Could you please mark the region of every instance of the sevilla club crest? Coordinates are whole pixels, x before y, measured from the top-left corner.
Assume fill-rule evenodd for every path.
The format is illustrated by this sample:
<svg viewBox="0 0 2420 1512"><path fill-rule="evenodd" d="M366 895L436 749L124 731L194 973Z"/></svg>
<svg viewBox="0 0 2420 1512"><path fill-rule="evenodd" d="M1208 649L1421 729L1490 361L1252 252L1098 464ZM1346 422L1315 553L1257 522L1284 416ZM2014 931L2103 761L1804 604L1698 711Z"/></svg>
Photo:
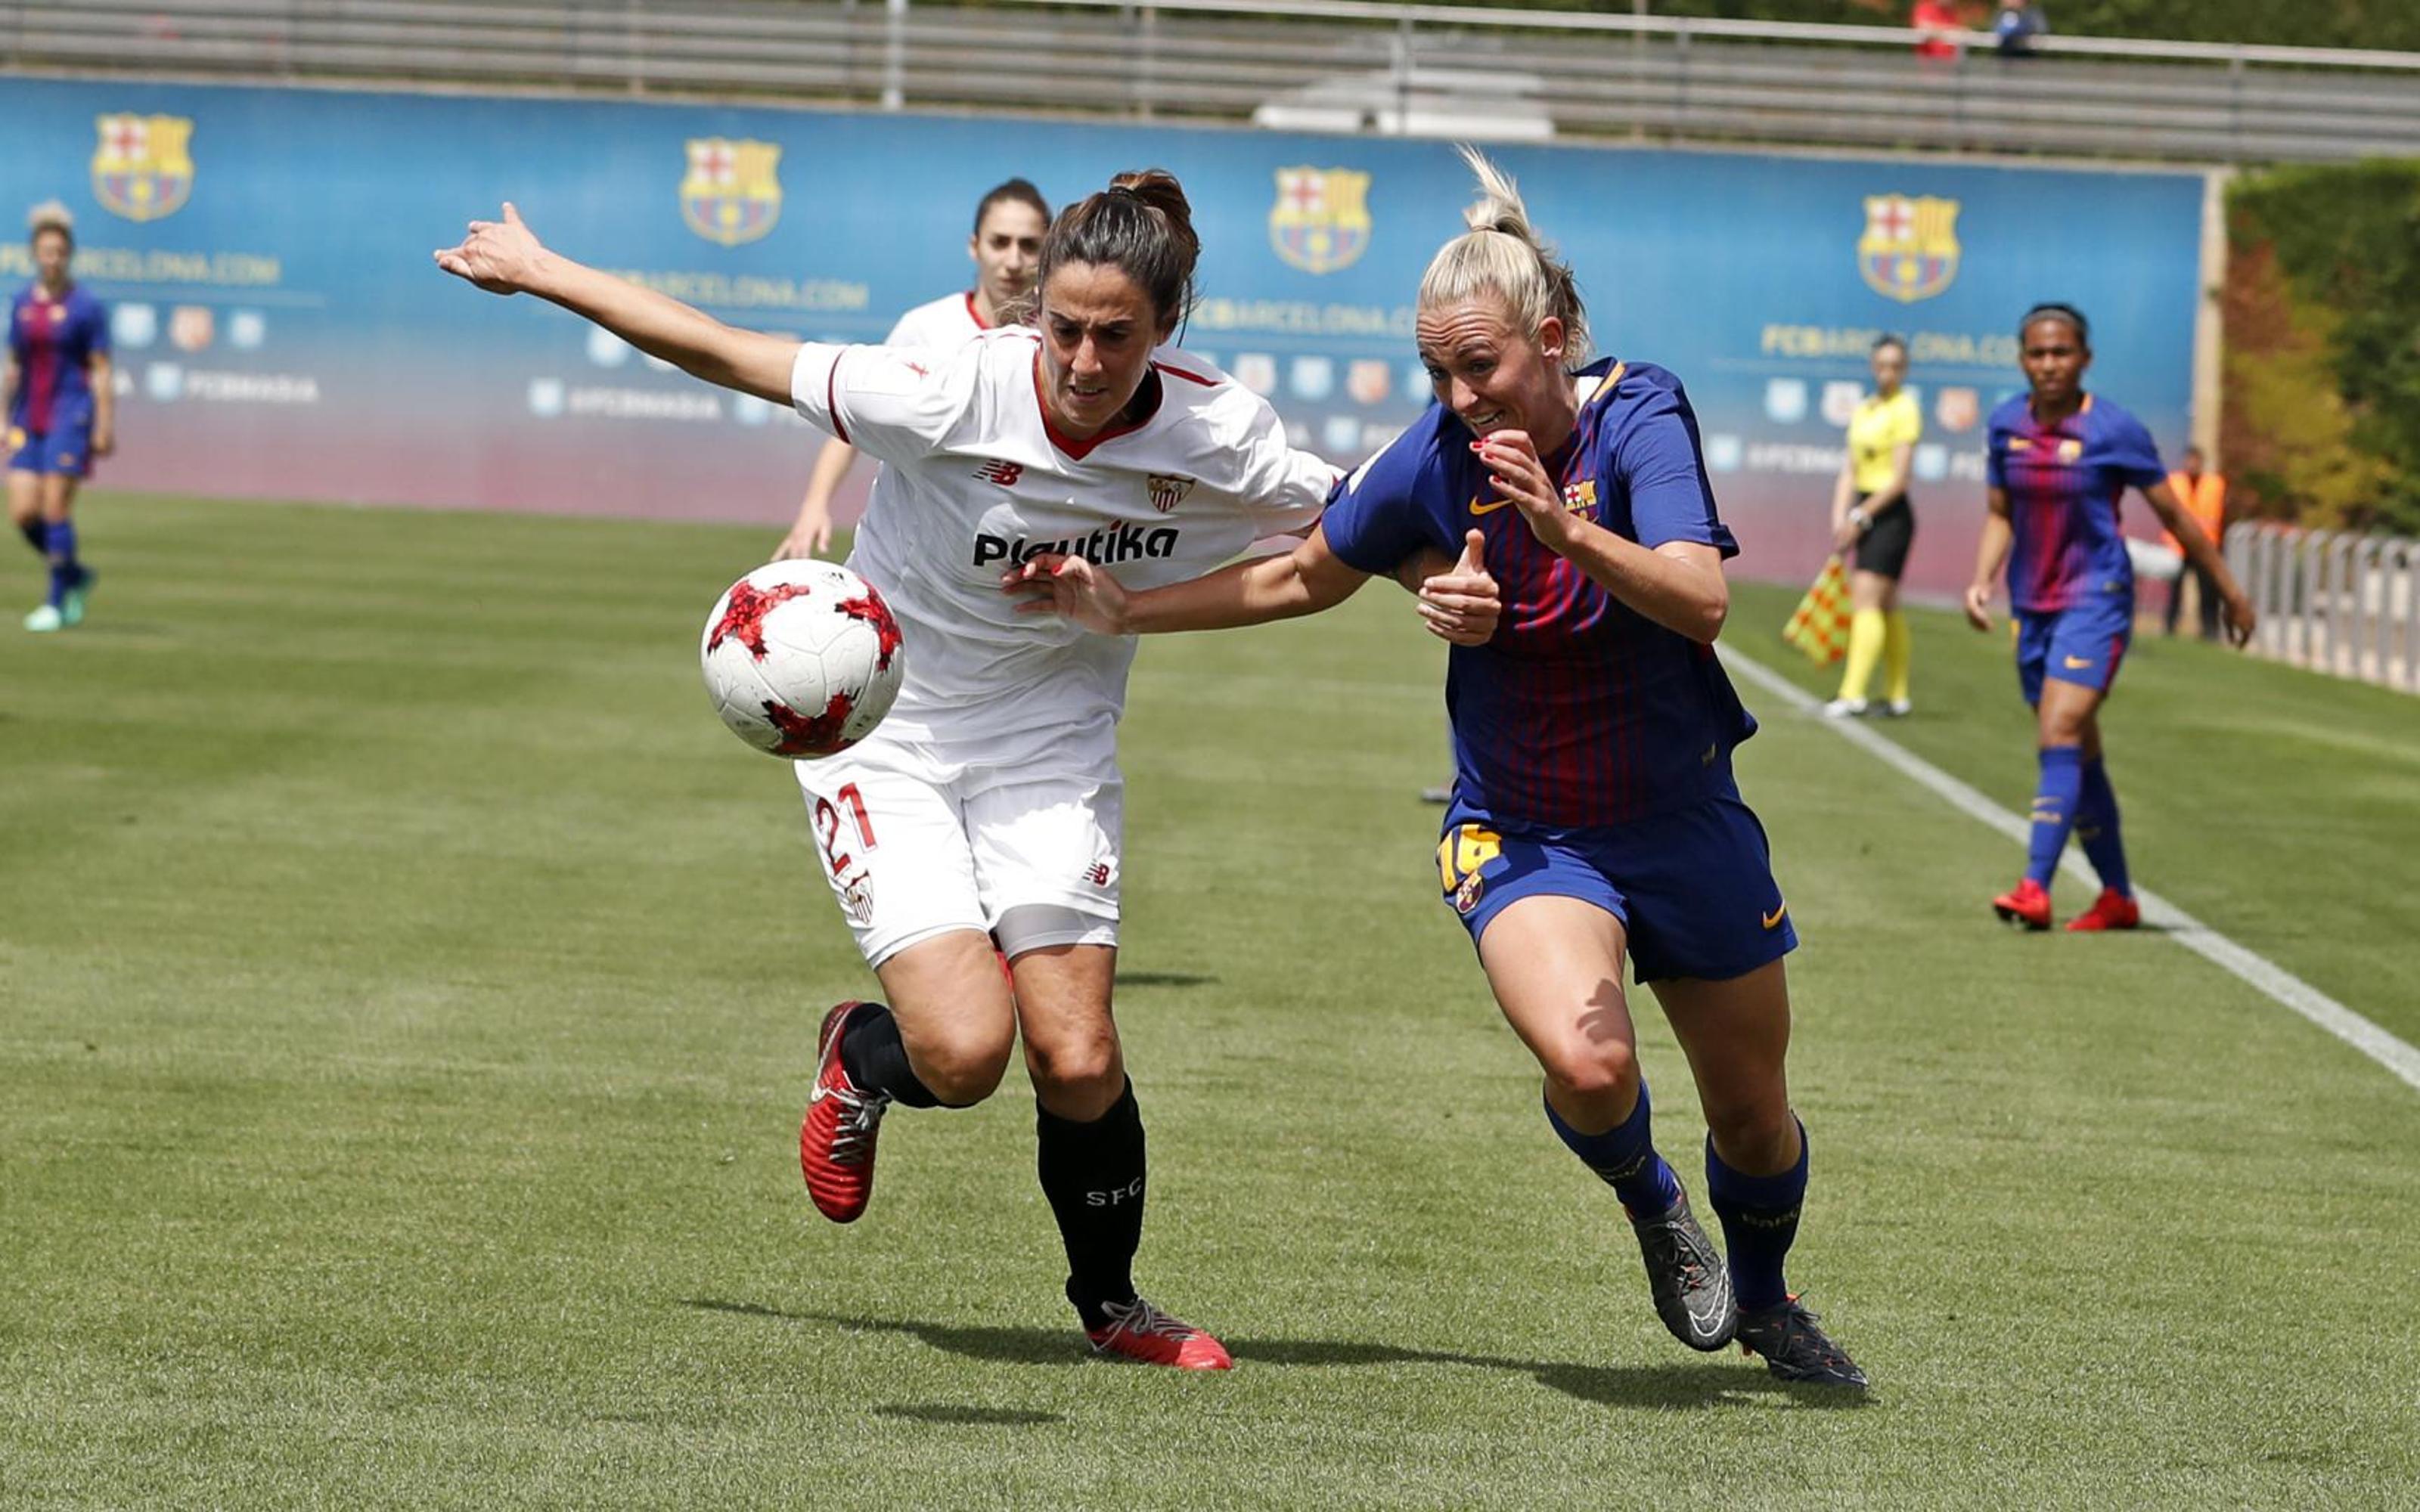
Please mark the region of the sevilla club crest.
<svg viewBox="0 0 2420 1512"><path fill-rule="evenodd" d="M727 247L757 239L770 232L778 219L783 196L776 173L782 149L778 145L757 141L710 138L687 141L687 172L678 190L684 222L700 236Z"/></svg>
<svg viewBox="0 0 2420 1512"><path fill-rule="evenodd" d="M1960 206L1956 200L1892 194L1866 197L1866 227L1857 246L1858 267L1866 282L1879 294L1906 303L1939 295L1952 284L1959 265L1961 249L1954 231Z"/></svg>
<svg viewBox="0 0 2420 1512"><path fill-rule="evenodd" d="M194 121L185 117L119 114L96 116L99 143L91 165L95 196L107 210L138 223L167 217L185 205L193 189L194 171L189 149Z"/></svg>
<svg viewBox="0 0 2420 1512"><path fill-rule="evenodd" d="M1361 256L1371 241L1372 223L1366 202L1371 175L1346 169L1302 166L1276 169L1277 200L1268 219L1273 248L1285 262L1316 275L1347 268Z"/></svg>
<svg viewBox="0 0 2420 1512"><path fill-rule="evenodd" d="M1155 510L1164 515L1173 510L1193 489L1197 480L1183 475L1157 473L1149 473L1146 480L1148 494Z"/></svg>

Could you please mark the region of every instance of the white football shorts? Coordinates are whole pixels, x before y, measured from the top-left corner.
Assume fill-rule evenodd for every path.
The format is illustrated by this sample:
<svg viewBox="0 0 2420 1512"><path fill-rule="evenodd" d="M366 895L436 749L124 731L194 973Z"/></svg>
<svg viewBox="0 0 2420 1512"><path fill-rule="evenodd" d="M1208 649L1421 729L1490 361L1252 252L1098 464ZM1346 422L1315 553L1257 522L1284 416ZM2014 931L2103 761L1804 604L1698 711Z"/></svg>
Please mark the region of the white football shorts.
<svg viewBox="0 0 2420 1512"><path fill-rule="evenodd" d="M879 729L861 744L834 756L794 764L810 817L813 844L862 955L875 967L909 945L954 929L988 933L1007 956L1047 946L1117 943L1124 784L1116 764L1114 717L1103 708L1075 724L978 738L929 738Z"/></svg>

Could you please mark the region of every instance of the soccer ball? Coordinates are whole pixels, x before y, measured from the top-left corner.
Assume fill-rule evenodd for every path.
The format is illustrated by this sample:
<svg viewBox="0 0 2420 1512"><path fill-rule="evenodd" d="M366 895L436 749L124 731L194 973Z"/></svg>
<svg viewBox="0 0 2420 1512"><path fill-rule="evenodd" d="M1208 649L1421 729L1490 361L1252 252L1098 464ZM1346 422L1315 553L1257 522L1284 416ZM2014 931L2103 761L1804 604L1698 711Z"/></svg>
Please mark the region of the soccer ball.
<svg viewBox="0 0 2420 1512"><path fill-rule="evenodd" d="M901 633L889 607L874 588L847 567L816 560L772 562L747 574L719 599L706 622L701 642L701 668L717 713L730 729L755 749L784 758L818 758L845 749L875 730L898 694L907 663Z"/></svg>

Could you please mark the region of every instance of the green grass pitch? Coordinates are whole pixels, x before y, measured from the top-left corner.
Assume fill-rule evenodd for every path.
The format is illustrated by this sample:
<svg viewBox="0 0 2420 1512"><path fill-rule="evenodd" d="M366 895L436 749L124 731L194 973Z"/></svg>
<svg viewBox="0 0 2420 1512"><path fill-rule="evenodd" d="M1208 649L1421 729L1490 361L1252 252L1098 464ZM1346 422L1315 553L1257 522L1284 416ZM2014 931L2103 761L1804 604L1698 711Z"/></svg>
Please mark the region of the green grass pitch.
<svg viewBox="0 0 2420 1512"><path fill-rule="evenodd" d="M1793 1092L1811 1127L1816 1181L1792 1277L1877 1382L1859 1406L1781 1387L1739 1355L1692 1356L1656 1325L1620 1210L1544 1129L1531 1064L1503 1025L1433 882L1441 655L1389 585L1311 622L1145 645L1126 721L1128 918L1119 1008L1155 1155L1144 1288L1229 1340L1239 1369L1205 1380L1087 1361L1064 1307L1020 1074L979 1110L892 1119L873 1211L845 1230L817 1219L799 1187L793 1134L820 1011L869 984L816 873L790 776L720 731L695 681L694 636L713 595L771 544L764 531L96 497L83 514L102 582L81 631L0 639L0 1503L37 1506L1999 1506L2420 1505L2420 1093L2166 939L2008 933L1985 904L2019 870L2016 849L1773 701L1741 764L1800 928ZM2407 1039L2420 1036L2412 900L2420 878L2420 703L2183 644L2141 643L2109 715L2113 766L2144 882ZM1913 749L2021 809L2033 767L2003 641L1921 612ZM1697 1110L1668 1031L1640 1005L1664 1148L1698 1185ZM1787 593L1742 587L1728 639L1776 666ZM0 580L30 604L39 569L21 556Z"/></svg>

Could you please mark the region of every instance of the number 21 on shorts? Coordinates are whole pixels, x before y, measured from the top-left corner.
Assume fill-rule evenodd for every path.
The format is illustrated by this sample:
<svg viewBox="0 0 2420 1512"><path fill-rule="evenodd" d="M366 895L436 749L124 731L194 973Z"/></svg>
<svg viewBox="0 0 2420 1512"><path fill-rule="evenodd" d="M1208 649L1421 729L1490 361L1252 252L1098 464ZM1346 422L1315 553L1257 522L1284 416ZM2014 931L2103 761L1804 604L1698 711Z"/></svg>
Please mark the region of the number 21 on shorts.
<svg viewBox="0 0 2420 1512"><path fill-rule="evenodd" d="M814 825L826 860L834 877L844 875L851 864L853 855L844 844L841 814L832 802L818 795L814 808ZM877 846L868 812L858 786L851 782L839 790L838 795L849 810L858 841L862 849L870 851Z"/></svg>

